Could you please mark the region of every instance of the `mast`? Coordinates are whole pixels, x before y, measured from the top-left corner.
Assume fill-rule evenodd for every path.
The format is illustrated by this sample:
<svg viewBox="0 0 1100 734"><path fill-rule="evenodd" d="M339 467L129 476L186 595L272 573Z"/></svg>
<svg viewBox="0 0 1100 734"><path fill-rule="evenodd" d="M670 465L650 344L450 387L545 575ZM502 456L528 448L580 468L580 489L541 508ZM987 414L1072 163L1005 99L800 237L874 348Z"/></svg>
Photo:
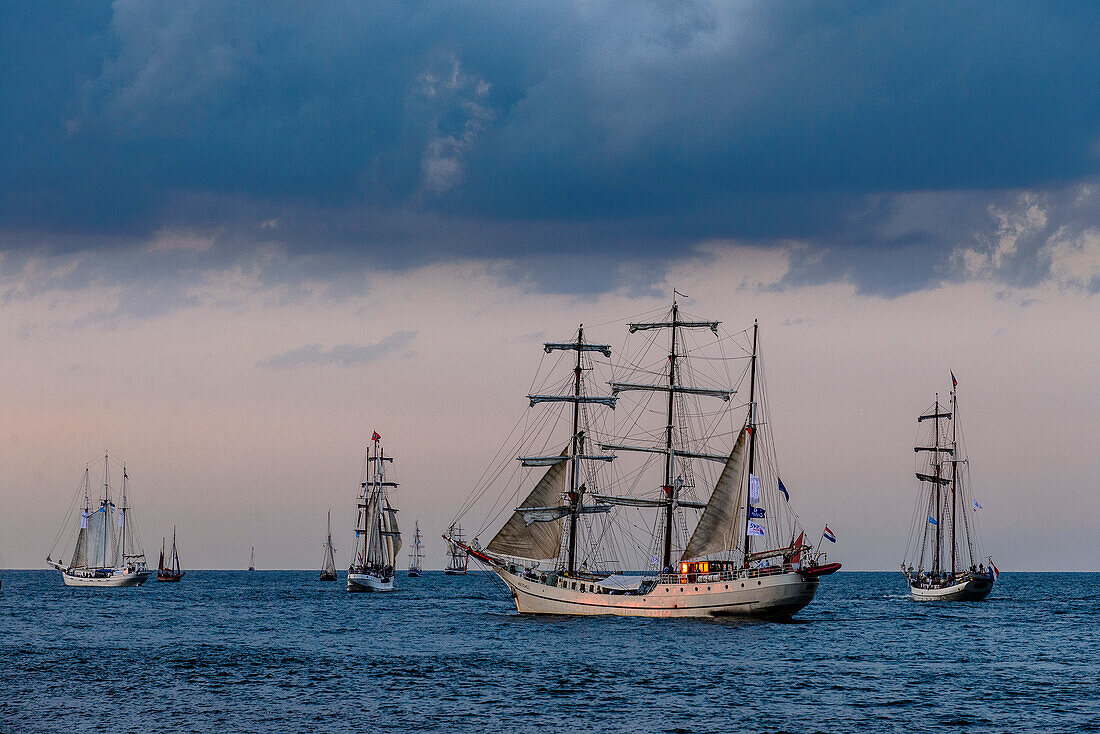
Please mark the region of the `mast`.
<svg viewBox="0 0 1100 734"><path fill-rule="evenodd" d="M123 472L120 515L121 539L120 543L121 547L121 562L124 566L126 562L125 546L126 542L127 521L126 486L128 478L126 468L124 463L123 468Z"/></svg>
<svg viewBox="0 0 1100 734"><path fill-rule="evenodd" d="M956 389L953 385L951 394L952 400L952 445L953 451L951 487L951 572L953 577L956 570L956 548L957 544L956 533L957 486L958 472L957 437L956 427L957 423L957 404Z"/></svg>
<svg viewBox="0 0 1100 734"><path fill-rule="evenodd" d="M567 564L567 574L571 576L575 571L576 540L578 520L578 512L581 502L580 491L578 487L578 456L581 451L579 444L581 439L578 434L580 415L580 401L573 401L573 411L570 468L570 517ZM583 323L578 329L574 386L574 397L581 398L582 354L580 347L583 343Z"/></svg>
<svg viewBox="0 0 1100 734"><path fill-rule="evenodd" d="M109 477L108 456L105 452L104 485L104 494L103 507L104 517L103 526L104 530L103 535L103 546L102 551L103 563L101 568L107 568L107 555L109 524Z"/></svg>
<svg viewBox="0 0 1100 734"><path fill-rule="evenodd" d="M942 464L939 460L939 429L940 413L937 394L935 403L934 434L933 446L937 450L933 457L935 476L934 488L935 502L935 537L933 567L932 572L937 574L940 569L942 537L941 494Z"/></svg>
<svg viewBox="0 0 1100 734"><path fill-rule="evenodd" d="M758 321L754 319L753 336L753 341L750 370L749 423L748 473L749 477L747 481L751 482L754 470L754 460L756 436L756 425L755 380L757 360L757 349ZM746 491L744 565L748 565L751 538L749 531L750 512L748 508L751 502L751 493Z"/></svg>
<svg viewBox="0 0 1100 734"><path fill-rule="evenodd" d="M84 567L88 567L91 560L88 553L89 549L89 541L88 537L87 526L90 516L90 467L86 465L84 484L84 516L82 520L82 528L83 532L78 535L78 543L83 540L83 546L82 560Z"/></svg>
<svg viewBox="0 0 1100 734"><path fill-rule="evenodd" d="M176 543L176 526L173 526L173 535L172 558L171 562L173 571L177 573L179 572L179 566L178 553Z"/></svg>
<svg viewBox="0 0 1100 734"><path fill-rule="evenodd" d="M675 398L676 356L676 348L678 320L678 304L674 296L672 311L671 334L669 360L669 392L667 406L666 447L664 489L667 495L667 504L665 508L665 526L663 552L662 572L668 572L671 567L671 551L673 524L674 503L672 474L674 466L673 443L673 433Z"/></svg>

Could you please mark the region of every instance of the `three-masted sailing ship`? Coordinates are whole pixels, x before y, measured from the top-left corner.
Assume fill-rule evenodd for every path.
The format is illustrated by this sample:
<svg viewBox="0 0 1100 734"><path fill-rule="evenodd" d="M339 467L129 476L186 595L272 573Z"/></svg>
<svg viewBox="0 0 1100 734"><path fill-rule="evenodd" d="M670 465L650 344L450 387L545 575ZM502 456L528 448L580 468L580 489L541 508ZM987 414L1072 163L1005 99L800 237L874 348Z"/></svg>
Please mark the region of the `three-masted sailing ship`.
<svg viewBox="0 0 1100 734"><path fill-rule="evenodd" d="M505 521L484 549L476 539L464 549L498 575L510 589L518 611L528 613L670 617L745 615L786 619L812 601L822 577L840 568L808 544L779 476L757 349L757 326L733 336L720 329L720 322L684 316L676 300L653 321L629 323L629 332L642 342L615 368L598 360L611 358L611 345L586 342L583 324L572 341L544 343L544 352L572 362L567 381L553 369L543 388L527 396L533 413L509 455L519 459L511 478L518 499L528 484L524 468L541 468L542 474L520 504L494 504L484 529ZM490 482L475 488L459 516L501 494ZM605 389L594 389L586 377L598 368L613 369ZM740 404L732 399L748 373L749 401ZM612 425L608 411L625 407L627 415ZM486 476L509 476L506 468L491 467ZM731 371L741 359L741 380Z"/></svg>
<svg viewBox="0 0 1100 734"><path fill-rule="evenodd" d="M322 567L320 573L320 580L337 580L337 574L334 557L334 547L332 542L331 525L331 510L329 510L327 520L327 533L324 547Z"/></svg>
<svg viewBox="0 0 1100 734"><path fill-rule="evenodd" d="M949 405L941 404L938 395L930 409L917 418L923 429L914 450L917 457L916 477L920 484L916 507L916 514L902 567L912 596L915 600L977 601L985 599L992 589L999 572L989 557L987 567L977 543L977 514L981 507L971 491L969 465L960 433L957 382L953 373Z"/></svg>
<svg viewBox="0 0 1100 734"><path fill-rule="evenodd" d="M162 547L158 564L158 569L156 579L159 582L179 582L185 574L181 568L177 550L176 537L176 529L174 525L173 530L173 543L169 552L165 553L166 538L162 538Z"/></svg>
<svg viewBox="0 0 1100 734"><path fill-rule="evenodd" d="M347 574L347 591L394 591L394 572L395 560L401 547L401 538L397 520L397 509L391 504L390 491L399 484L386 478L386 463L392 464L393 458L385 455L382 447L380 434L373 432L371 446L367 450L363 476L357 501L356 541L352 563Z"/></svg>
<svg viewBox="0 0 1100 734"><path fill-rule="evenodd" d="M98 587L137 586L143 584L151 574L138 539L127 494L128 475L124 465L122 469L122 483L117 505L110 482L109 459L105 453L102 496L94 510L91 497L90 465L86 466L80 491L84 501L78 504L80 521L69 563L53 560L51 556L66 535L63 529L46 559L48 565L59 570L65 586Z"/></svg>
<svg viewBox="0 0 1100 734"><path fill-rule="evenodd" d="M423 540L418 524L416 520L412 549L409 556L410 560L408 569L407 576L411 578L420 577L423 571L422 564L423 555L422 550Z"/></svg>
<svg viewBox="0 0 1100 734"><path fill-rule="evenodd" d="M466 575L468 568L469 556L460 524L453 523L449 526L447 534L443 536L448 545L448 562L444 570L445 575Z"/></svg>

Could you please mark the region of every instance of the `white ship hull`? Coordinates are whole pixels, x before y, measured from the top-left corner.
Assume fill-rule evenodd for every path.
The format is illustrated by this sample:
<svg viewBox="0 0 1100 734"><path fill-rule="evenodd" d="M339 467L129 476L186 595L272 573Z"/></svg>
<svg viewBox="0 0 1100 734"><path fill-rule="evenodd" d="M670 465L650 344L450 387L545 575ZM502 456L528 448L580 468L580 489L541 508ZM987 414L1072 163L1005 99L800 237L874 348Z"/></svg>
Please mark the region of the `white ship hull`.
<svg viewBox="0 0 1100 734"><path fill-rule="evenodd" d="M980 601L985 599L990 593L993 587L993 580L985 576L975 576L947 586L928 588L910 583L910 592L914 600L923 601Z"/></svg>
<svg viewBox="0 0 1100 734"><path fill-rule="evenodd" d="M140 586L151 576L152 571L142 571L123 572L117 571L108 576L88 576L70 573L66 570L61 570L64 585L74 587L117 587Z"/></svg>
<svg viewBox="0 0 1100 734"><path fill-rule="evenodd" d="M390 592L394 591L393 576L384 577L368 573L351 573L350 571L347 575L347 591L352 592Z"/></svg>
<svg viewBox="0 0 1100 734"><path fill-rule="evenodd" d="M494 566L494 570L511 589L519 613L593 616L601 615L656 617L710 617L739 616L786 619L812 602L820 579L791 571L773 574L751 575L716 581L686 581L682 583L658 583L647 594L601 592L596 582L559 578L555 586Z"/></svg>

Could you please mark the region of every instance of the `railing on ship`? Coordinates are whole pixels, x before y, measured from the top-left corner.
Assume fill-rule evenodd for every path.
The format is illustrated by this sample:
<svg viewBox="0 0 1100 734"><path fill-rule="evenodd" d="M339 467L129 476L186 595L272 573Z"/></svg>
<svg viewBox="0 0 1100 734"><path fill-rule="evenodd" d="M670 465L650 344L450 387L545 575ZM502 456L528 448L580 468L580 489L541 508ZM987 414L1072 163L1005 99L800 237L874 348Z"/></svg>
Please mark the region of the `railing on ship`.
<svg viewBox="0 0 1100 734"><path fill-rule="evenodd" d="M758 567L713 573L667 573L658 575L658 583L665 584L677 584L707 582L719 582L763 577L793 572L796 568L788 562L781 565Z"/></svg>

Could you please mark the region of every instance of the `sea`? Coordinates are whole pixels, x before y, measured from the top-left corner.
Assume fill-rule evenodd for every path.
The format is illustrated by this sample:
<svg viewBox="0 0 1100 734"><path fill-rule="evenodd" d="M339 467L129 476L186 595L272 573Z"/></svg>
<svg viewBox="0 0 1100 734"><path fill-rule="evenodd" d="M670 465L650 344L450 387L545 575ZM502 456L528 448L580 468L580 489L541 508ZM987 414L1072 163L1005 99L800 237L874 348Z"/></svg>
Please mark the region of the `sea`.
<svg viewBox="0 0 1100 734"><path fill-rule="evenodd" d="M481 571L457 578L433 571L420 578L398 577L399 591L391 594L348 594L340 582L321 582L316 571L191 571L177 584L150 582L138 589L76 589L63 587L58 572L2 570L0 579L0 732L799 732L1100 732L1100 573L1004 573L988 601L963 603L912 602L900 573L841 572L824 579L814 602L789 622L542 617L519 615L498 579Z"/></svg>

